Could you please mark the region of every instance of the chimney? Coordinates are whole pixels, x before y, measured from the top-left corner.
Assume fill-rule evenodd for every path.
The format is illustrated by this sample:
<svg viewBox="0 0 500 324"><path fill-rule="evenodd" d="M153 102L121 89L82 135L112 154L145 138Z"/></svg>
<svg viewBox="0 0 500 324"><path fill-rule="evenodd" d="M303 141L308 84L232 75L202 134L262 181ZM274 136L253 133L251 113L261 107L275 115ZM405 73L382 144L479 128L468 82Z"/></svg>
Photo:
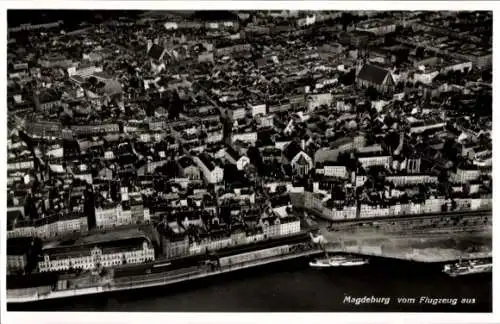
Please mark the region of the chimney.
<svg viewBox="0 0 500 324"><path fill-rule="evenodd" d="M305 150L306 143L305 139L302 139L301 142L301 147L304 152Z"/></svg>
<svg viewBox="0 0 500 324"><path fill-rule="evenodd" d="M147 47L147 51L148 53L151 48L153 44L152 40L148 40Z"/></svg>

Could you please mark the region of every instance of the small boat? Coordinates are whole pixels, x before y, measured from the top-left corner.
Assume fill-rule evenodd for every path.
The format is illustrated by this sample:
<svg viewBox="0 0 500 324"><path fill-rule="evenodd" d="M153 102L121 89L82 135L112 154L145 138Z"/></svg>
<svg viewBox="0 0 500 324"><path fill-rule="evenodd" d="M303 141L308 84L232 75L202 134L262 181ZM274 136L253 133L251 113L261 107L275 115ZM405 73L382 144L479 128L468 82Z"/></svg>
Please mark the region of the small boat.
<svg viewBox="0 0 500 324"><path fill-rule="evenodd" d="M475 274L486 273L492 272L492 260L471 260L463 262L461 260L457 263L453 264L446 264L443 268L443 272L452 277Z"/></svg>
<svg viewBox="0 0 500 324"><path fill-rule="evenodd" d="M336 256L328 257L320 259L316 259L308 264L312 267L319 268L336 267L340 267L361 266L369 263L370 260L357 257L349 256L338 255Z"/></svg>
<svg viewBox="0 0 500 324"><path fill-rule="evenodd" d="M331 267L329 258L324 258L322 259L317 259L313 261L309 262L309 266L311 267L320 268Z"/></svg>
<svg viewBox="0 0 500 324"><path fill-rule="evenodd" d="M359 266L364 265L369 263L369 260L363 258L351 256L335 256L330 259L330 265L336 267L355 266Z"/></svg>

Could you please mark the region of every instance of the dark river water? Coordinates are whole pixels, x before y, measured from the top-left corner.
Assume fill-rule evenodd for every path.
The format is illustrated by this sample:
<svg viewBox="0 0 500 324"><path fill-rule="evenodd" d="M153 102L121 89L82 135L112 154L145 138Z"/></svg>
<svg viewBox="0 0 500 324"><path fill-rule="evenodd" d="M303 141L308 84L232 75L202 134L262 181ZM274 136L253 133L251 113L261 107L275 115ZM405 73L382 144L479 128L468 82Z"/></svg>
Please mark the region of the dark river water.
<svg viewBox="0 0 500 324"><path fill-rule="evenodd" d="M46 301L31 304L8 306L8 310L58 311L90 311L185 312L339 312L371 312L375 311L396 312L492 312L492 274L475 275L451 278L441 273L441 265L436 264L428 265L383 259L372 259L369 265L356 268L342 268L314 269L307 267L308 259L298 259L274 265L270 265L254 269L242 270L231 274L163 287L148 288L133 291ZM361 298L365 297L390 298L389 302L353 304L344 301L348 298ZM421 297L432 299L458 299L456 305L431 305L419 302ZM399 303L397 297L416 298L416 303Z"/></svg>

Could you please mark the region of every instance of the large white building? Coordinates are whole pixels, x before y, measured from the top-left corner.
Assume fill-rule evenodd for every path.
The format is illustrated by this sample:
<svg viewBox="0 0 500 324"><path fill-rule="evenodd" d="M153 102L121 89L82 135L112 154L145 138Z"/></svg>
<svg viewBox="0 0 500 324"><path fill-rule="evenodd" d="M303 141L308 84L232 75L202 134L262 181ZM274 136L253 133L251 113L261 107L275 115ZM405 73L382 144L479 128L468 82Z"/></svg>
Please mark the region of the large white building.
<svg viewBox="0 0 500 324"><path fill-rule="evenodd" d="M257 132L245 132L241 133L234 133L231 135L231 139L233 143L237 141L237 140L240 141L247 143L254 144L257 140Z"/></svg>
<svg viewBox="0 0 500 324"><path fill-rule="evenodd" d="M34 162L31 158L31 156L27 158L29 159L21 159L9 161L7 165L7 170L9 171L22 170L33 169L34 167Z"/></svg>
<svg viewBox="0 0 500 324"><path fill-rule="evenodd" d="M308 107L309 110L314 110L314 109L323 105L330 106L332 103L333 99L333 95L330 93L320 93L316 94L313 94L309 95L307 99Z"/></svg>
<svg viewBox="0 0 500 324"><path fill-rule="evenodd" d="M128 209L124 210L121 204L117 204L113 206L101 207L95 208L96 227L101 229L110 228L116 226L120 226L132 224L137 222L142 223L146 223L150 220L149 209L147 208L143 208L143 204L142 201L135 202L134 199L135 204L133 209ZM131 195L136 195L136 193L131 193ZM135 208L136 205L139 208Z"/></svg>
<svg viewBox="0 0 500 324"><path fill-rule="evenodd" d="M332 177L344 178L347 177L347 170L345 166L339 165L335 165L326 163L323 167L323 173L325 176Z"/></svg>
<svg viewBox="0 0 500 324"><path fill-rule="evenodd" d="M242 170L250 163L250 159L246 156L245 155L241 155L237 152L231 147L229 147L224 151L225 155L224 156L227 161L232 164L236 165L238 170Z"/></svg>
<svg viewBox="0 0 500 324"><path fill-rule="evenodd" d="M381 166L390 165L392 161L392 156L368 156L364 157L359 157L358 159L361 164L362 164L363 168L366 168L374 166Z"/></svg>
<svg viewBox="0 0 500 324"><path fill-rule="evenodd" d="M255 117L259 115L263 116L266 115L267 112L266 108L266 104L249 104L251 110L252 116L253 117Z"/></svg>
<svg viewBox="0 0 500 324"><path fill-rule="evenodd" d="M223 181L224 170L218 166L213 163L208 156L202 154L192 159L200 169L205 179L209 183L219 183Z"/></svg>
<svg viewBox="0 0 500 324"><path fill-rule="evenodd" d="M47 239L58 236L74 233L80 233L88 231L87 218L85 215L78 213L67 213L63 214L57 214L42 218L36 221L35 222L35 231L38 237L43 239Z"/></svg>
<svg viewBox="0 0 500 324"><path fill-rule="evenodd" d="M466 169L457 168L456 174L454 175L453 176L454 180L459 182L462 183L479 179L481 175L481 171L478 168Z"/></svg>
<svg viewBox="0 0 500 324"><path fill-rule="evenodd" d="M49 239L66 235L66 234L79 233L84 233L88 231L87 217L79 212L73 213L61 213L50 215L34 221L26 221L13 224L13 227L7 231L7 238L34 236L43 239Z"/></svg>
<svg viewBox="0 0 500 324"><path fill-rule="evenodd" d="M154 249L151 244L150 240L143 236L136 235L120 239L109 240L112 238L105 239L99 238L94 241L87 240L82 242L75 242L75 244L70 246L64 246L60 245L56 247L43 249L43 260L38 263L39 272L62 271L72 268L77 269L90 270L94 269L99 265L106 267L113 267L125 264L141 263L154 260L155 256Z"/></svg>
<svg viewBox="0 0 500 324"><path fill-rule="evenodd" d="M243 107L233 107L229 109L228 108L227 113L233 121L235 120L244 119L246 115L246 109Z"/></svg>
<svg viewBox="0 0 500 324"><path fill-rule="evenodd" d="M391 176L387 176L386 179L388 181L393 182L396 186L401 185L412 185L419 184L438 183L438 179L437 176L428 175L424 174L413 174L411 175Z"/></svg>

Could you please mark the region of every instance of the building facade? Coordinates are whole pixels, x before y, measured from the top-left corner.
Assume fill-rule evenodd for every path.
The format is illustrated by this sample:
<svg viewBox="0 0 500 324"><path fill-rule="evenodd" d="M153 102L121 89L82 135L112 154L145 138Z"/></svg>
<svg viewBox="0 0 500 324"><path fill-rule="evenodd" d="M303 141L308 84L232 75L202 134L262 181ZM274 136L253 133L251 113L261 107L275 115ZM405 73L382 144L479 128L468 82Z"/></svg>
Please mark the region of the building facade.
<svg viewBox="0 0 500 324"><path fill-rule="evenodd" d="M54 248L43 251L43 260L38 263L39 272L62 271L68 270L71 268L75 269L90 270L97 268L98 264L104 267L112 267L124 264L134 264L154 261L155 257L154 249L149 241L145 238L136 238L132 239L111 242L91 244L66 248Z"/></svg>

